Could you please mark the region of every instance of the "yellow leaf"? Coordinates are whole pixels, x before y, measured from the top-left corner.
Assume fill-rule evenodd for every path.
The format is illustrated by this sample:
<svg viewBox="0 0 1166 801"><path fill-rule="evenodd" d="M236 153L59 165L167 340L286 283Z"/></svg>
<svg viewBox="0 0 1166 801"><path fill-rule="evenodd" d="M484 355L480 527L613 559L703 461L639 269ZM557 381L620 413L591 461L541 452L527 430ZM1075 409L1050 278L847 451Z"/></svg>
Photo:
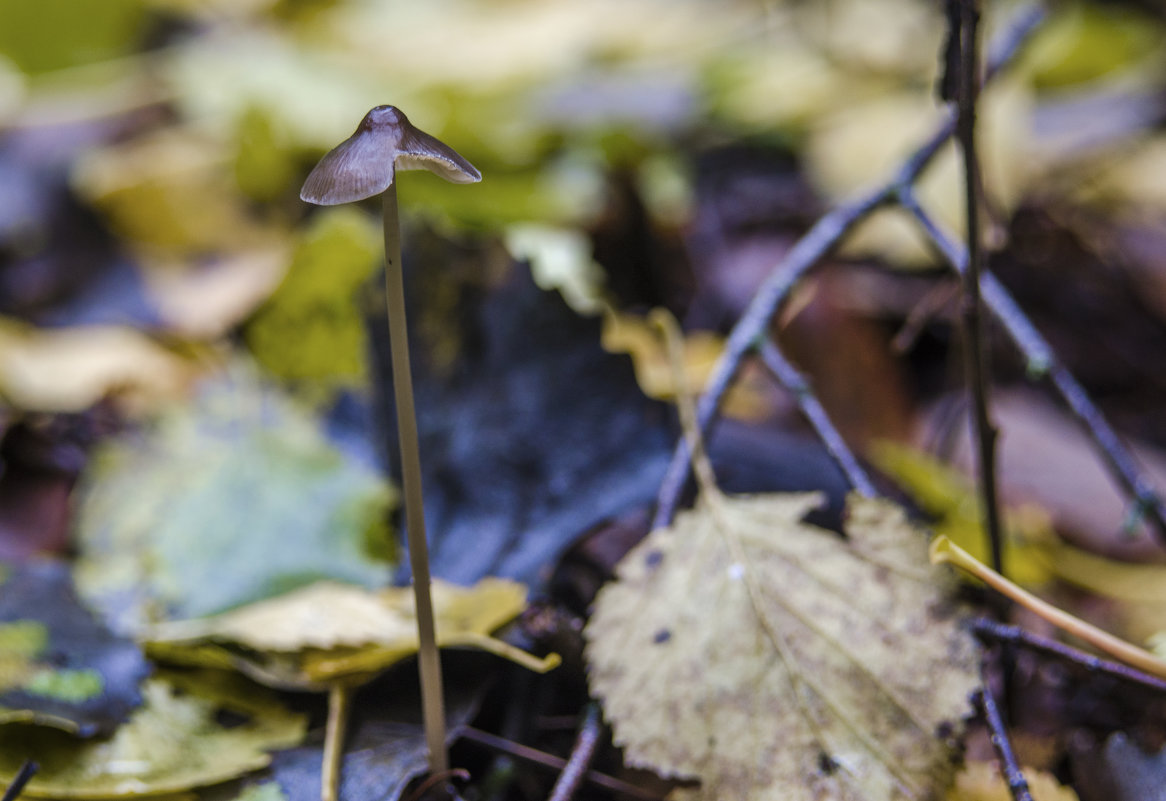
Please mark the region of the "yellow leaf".
<svg viewBox="0 0 1166 801"><path fill-rule="evenodd" d="M180 396L196 375L195 366L135 330L114 326L88 326L56 330L37 329L0 317L0 395L11 404L22 409L55 412L74 412L86 409L106 397L116 397L134 409Z"/></svg>
<svg viewBox="0 0 1166 801"><path fill-rule="evenodd" d="M378 592L335 582L318 582L307 587L208 618L164 623L153 626L145 636L150 653L158 659L211 666L233 665L258 680L278 686L320 687L334 680L366 677L418 652L416 620L411 587L392 588ZM558 664L557 656L541 660L487 635L516 617L525 608L526 588L519 583L487 577L468 589L437 580L432 585L438 644L445 647L468 646L490 651L535 670L546 671ZM240 646L250 652L243 656L235 649Z"/></svg>
<svg viewBox="0 0 1166 801"><path fill-rule="evenodd" d="M886 501L854 499L849 507L849 542L800 521L821 500L818 495L775 495L728 499L706 491L701 507L680 516L671 528L654 531L619 564L616 581L602 589L586 632L592 691L602 699L617 743L623 746L629 763L670 776L701 779L703 798L904 799L933 797L948 782L952 769L951 743L936 732L955 732L968 709L967 694L978 683L976 651L971 638L954 624L958 608L947 596L944 579L927 565L925 535L908 525L903 512Z"/></svg>
<svg viewBox="0 0 1166 801"><path fill-rule="evenodd" d="M979 499L965 475L929 455L889 441L876 443L868 455L881 470L894 478L935 521L930 527L935 534L944 535L982 562L989 561L990 548L983 525ZM1049 517L1037 504L1007 507L1004 516L1004 560L1009 576L1018 583L1029 586L1043 584L1052 578L1048 555L1058 544Z"/></svg>
<svg viewBox="0 0 1166 801"><path fill-rule="evenodd" d="M807 144L806 155L809 178L825 195L842 201L891 177L893 171L931 132L943 113L926 91L902 92L886 94L845 106L817 121ZM984 93L978 112L981 159L985 188L997 208L1009 213L1018 202L1034 169L1029 149L1032 91L1017 80L1003 77ZM846 240L843 250L845 254L883 257L907 267L933 265L937 258L914 222L900 209L885 209L870 217ZM955 234L960 236L964 222L962 168L954 144L948 144L916 185L920 203Z"/></svg>
<svg viewBox="0 0 1166 801"><path fill-rule="evenodd" d="M945 801L1008 801L1012 798L1006 782L995 764L980 762L967 763L957 775L954 784L945 797ZM1061 784L1051 775L1043 771L1029 769L1023 771L1034 801L1078 801L1078 797L1074 790Z"/></svg>
<svg viewBox="0 0 1166 801"><path fill-rule="evenodd" d="M302 740L306 727L306 719L285 709L268 692L237 676L205 672L192 674L161 674L143 685L144 703L110 739L81 740L55 730L10 726L0 727L0 781L12 778L25 758L39 762L40 770L25 790L26 796L65 799L100 799L175 793L228 780L269 764L269 750L293 747ZM215 721L223 710L246 719L241 725L225 727Z"/></svg>
<svg viewBox="0 0 1166 801"><path fill-rule="evenodd" d="M674 400L676 396L676 382L663 344L656 329L646 319L609 310L604 316L601 338L602 347L610 353L626 353L632 358L638 384L647 396L660 400ZM686 372L694 388L700 390L707 382L724 348L724 338L711 332L697 331L686 335L683 346ZM764 391L746 375L731 388L722 406L725 414L736 419L755 420L764 416L769 410Z"/></svg>

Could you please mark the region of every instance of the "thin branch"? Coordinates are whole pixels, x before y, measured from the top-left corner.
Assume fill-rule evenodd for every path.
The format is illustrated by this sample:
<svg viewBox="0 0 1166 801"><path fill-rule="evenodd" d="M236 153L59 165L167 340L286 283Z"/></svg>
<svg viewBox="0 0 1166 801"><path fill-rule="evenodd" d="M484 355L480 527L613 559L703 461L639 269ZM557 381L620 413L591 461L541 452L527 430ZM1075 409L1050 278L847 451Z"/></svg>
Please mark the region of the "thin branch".
<svg viewBox="0 0 1166 801"><path fill-rule="evenodd" d="M996 463L996 445L998 433L991 419L990 406L990 368L982 318L982 304L979 279L982 265L979 192L980 172L975 130L979 80L979 31L980 13L978 0L952 0L959 3L959 15L951 14L951 25L959 25L960 68L957 110L957 140L963 156L967 250L967 268L963 274L964 286L962 306L966 376L972 402L973 437L978 451L977 463L983 520L990 544L992 567L1005 576Z"/></svg>
<svg viewBox="0 0 1166 801"><path fill-rule="evenodd" d="M569 759L558 778L549 797L549 801L570 801L574 796L586 773L601 739L602 725L598 705L591 701L587 706L586 713L578 734Z"/></svg>
<svg viewBox="0 0 1166 801"><path fill-rule="evenodd" d="M38 763L30 760L25 760L3 794L1 801L16 801L27 784L39 769Z"/></svg>
<svg viewBox="0 0 1166 801"><path fill-rule="evenodd" d="M458 731L462 738L516 758L551 770L562 771L568 764L567 760L472 727L467 727ZM617 793L649 801L663 801L660 796L629 783L594 770L587 770L584 777L588 782Z"/></svg>
<svg viewBox="0 0 1166 801"><path fill-rule="evenodd" d="M1052 639L1031 633L1021 628L985 618L978 618L970 622L970 627L973 634L983 642L992 641L1019 646L1060 659L1080 667L1091 673L1108 675L1137 686L1161 693L1166 693L1166 680L1154 676L1127 665L1098 657Z"/></svg>
<svg viewBox="0 0 1166 801"><path fill-rule="evenodd" d="M1166 544L1166 504L1137 465L1135 459L1075 377L1056 357L1053 350L1019 307L1008 291L990 271L984 271L980 281L984 303L1025 359L1029 375L1039 377L1046 376L1095 444L1104 463L1113 478L1132 500L1137 514L1149 517L1154 524L1153 530L1161 542ZM905 185L899 191L900 203L916 220L925 234L952 268L962 276L967 271L967 251L923 209L912 189Z"/></svg>
<svg viewBox="0 0 1166 801"><path fill-rule="evenodd" d="M732 330L697 407L697 419L702 432L707 434L725 393L737 374L744 358L765 334L771 321L780 311L794 286L835 247L859 223L877 209L893 201L900 186L911 184L931 162L955 130L955 117L949 114L928 140L906 159L894 176L886 183L854 201L837 207L822 217L786 254L773 268ZM686 440L680 438L660 489L653 529L670 524L689 476L690 464ZM1044 17L1040 6L1022 11L1002 37L994 53L987 77L992 77L1010 61Z"/></svg>
<svg viewBox="0 0 1166 801"><path fill-rule="evenodd" d="M975 702L980 707L988 727L992 744L1001 763L1001 771L1014 801L1032 801L1031 793L1012 749L1001 714L989 687L987 679L981 670L982 680L982 688L976 692Z"/></svg>
<svg viewBox="0 0 1166 801"><path fill-rule="evenodd" d="M759 354L763 363L784 389L792 393L800 408L853 489L866 497L874 497L878 494L873 484L831 421L803 375L786 358L771 340L766 339L761 345Z"/></svg>

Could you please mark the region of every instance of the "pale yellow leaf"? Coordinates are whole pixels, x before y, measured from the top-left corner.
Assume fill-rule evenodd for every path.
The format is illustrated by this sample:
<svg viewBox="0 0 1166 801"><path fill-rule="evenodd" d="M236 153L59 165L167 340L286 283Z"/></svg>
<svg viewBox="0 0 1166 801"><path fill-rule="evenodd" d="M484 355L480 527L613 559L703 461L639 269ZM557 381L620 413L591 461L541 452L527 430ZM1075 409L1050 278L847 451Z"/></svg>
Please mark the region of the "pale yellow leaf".
<svg viewBox="0 0 1166 801"><path fill-rule="evenodd" d="M967 763L957 775L954 784L945 797L945 801L1011 801L1012 796L1005 781L996 765L982 762ZM1034 801L1078 801L1078 796L1074 790L1061 784L1051 775L1043 771L1027 769L1023 771Z"/></svg>
<svg viewBox="0 0 1166 801"><path fill-rule="evenodd" d="M778 495L725 499L708 491L700 507L679 517L673 527L655 531L623 559L614 582L602 589L586 632L592 691L602 700L617 743L624 747L628 762L669 776L700 779L704 799L919 799L939 797L953 770L950 738L969 711L967 693L978 684L976 652L970 636L956 625L957 606L948 598L945 579L927 565L925 536L907 523L903 511L886 501L855 499L850 503L849 542L800 521L821 499L816 495Z"/></svg>
<svg viewBox="0 0 1166 801"><path fill-rule="evenodd" d="M402 586L374 592L357 586L326 581L208 618L169 622L153 626L144 636L153 655L163 660L208 665L232 665L260 681L277 686L319 687L333 680L367 676L418 652L417 626L412 588ZM541 660L487 635L516 617L526 606L526 586L505 579L485 578L472 587L459 587L436 579L431 585L439 646L467 646L489 651L536 670L547 670L557 664L557 657ZM244 655L235 650L240 646L250 652Z"/></svg>
<svg viewBox="0 0 1166 801"><path fill-rule="evenodd" d="M24 758L34 759L41 768L24 792L26 796L65 799L100 799L170 794L225 781L269 764L269 751L298 745L306 730L306 718L285 709L273 696L240 677L219 673L205 672L189 674L167 673L151 679L143 686L143 704L111 738L84 740L53 730L11 726L0 728L0 781L15 774ZM216 721L220 711L242 718L240 725L224 726Z"/></svg>
<svg viewBox="0 0 1166 801"><path fill-rule="evenodd" d="M52 412L74 412L84 410L106 397L115 397L133 410L180 396L197 374L195 365L156 343L138 331L118 326L87 326L63 329L36 329L14 321L0 318L0 395L12 405L22 409Z"/></svg>

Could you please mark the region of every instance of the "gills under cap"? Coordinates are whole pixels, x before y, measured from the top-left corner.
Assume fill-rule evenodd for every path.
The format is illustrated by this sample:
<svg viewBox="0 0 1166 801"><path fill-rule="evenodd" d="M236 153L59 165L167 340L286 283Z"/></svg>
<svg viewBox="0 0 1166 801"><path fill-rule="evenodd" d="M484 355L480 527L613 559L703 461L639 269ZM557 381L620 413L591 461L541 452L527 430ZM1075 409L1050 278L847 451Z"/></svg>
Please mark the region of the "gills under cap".
<svg viewBox="0 0 1166 801"><path fill-rule="evenodd" d="M374 107L367 113L353 135L325 155L309 175L300 192L301 200L320 205L334 205L362 200L384 192L393 183L396 170L428 170L453 183L473 183L481 180L481 173L457 152L434 137L416 128L400 110L390 104Z"/></svg>

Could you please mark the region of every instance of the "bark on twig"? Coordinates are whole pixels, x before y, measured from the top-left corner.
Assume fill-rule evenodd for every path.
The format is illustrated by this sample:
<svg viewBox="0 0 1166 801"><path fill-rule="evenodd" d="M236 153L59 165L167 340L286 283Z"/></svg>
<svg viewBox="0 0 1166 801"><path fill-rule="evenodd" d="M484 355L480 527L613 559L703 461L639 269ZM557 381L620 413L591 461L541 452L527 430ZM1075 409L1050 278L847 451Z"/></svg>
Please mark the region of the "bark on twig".
<svg viewBox="0 0 1166 801"><path fill-rule="evenodd" d="M760 356L763 363L783 388L792 393L798 405L853 489L866 497L874 497L878 494L873 484L831 421L805 378L786 358L772 341L766 340L760 347Z"/></svg>
<svg viewBox="0 0 1166 801"><path fill-rule="evenodd" d="M1047 378L1095 444L1104 464L1113 478L1132 500L1136 514L1148 516L1153 524L1152 528L1161 543L1166 544L1166 502L1157 494L1132 455L1078 381L1056 357L1054 351L1019 307L1008 291L991 272L985 270L980 279L983 301L1025 360L1029 376ZM904 209L916 219L924 233L951 267L962 276L967 270L967 251L923 209L910 186L900 188L899 199Z"/></svg>
<svg viewBox="0 0 1166 801"><path fill-rule="evenodd" d="M1128 665L1104 659L1049 638L1029 632L1017 626L1009 625L985 618L978 618L971 622L970 627L973 634L983 642L996 642L1011 645L1016 645L1063 660L1081 667L1092 674L1104 674L1159 693L1166 693L1166 680L1146 673Z"/></svg>
<svg viewBox="0 0 1166 801"><path fill-rule="evenodd" d="M740 369L743 360L766 333L771 320L779 313L793 288L814 267L859 223L877 209L894 201L899 187L910 185L930 163L955 130L955 115L949 115L926 142L910 155L888 182L854 201L837 207L821 218L786 254L773 268L732 330L707 386L697 405L697 417L700 430L707 435L725 394ZM653 524L654 528L668 525L674 517L679 499L689 478L690 464L687 442L680 438L660 489ZM991 78L1012 59L1043 17L1043 10L1038 6L1022 11L1001 37L999 46L994 50L987 76Z"/></svg>
<svg viewBox="0 0 1166 801"><path fill-rule="evenodd" d="M982 316L980 277L982 257L980 221L979 162L975 130L979 80L979 31L980 13L978 0L955 0L959 5L959 14L950 14L950 24L960 27L951 37L959 42L960 60L956 136L962 155L964 184L967 251L967 268L961 275L963 283L962 314L967 385L972 399L973 438L977 446L977 465L984 526L988 535L993 569L1005 576L996 466L996 448L997 432L990 415L990 369Z"/></svg>
<svg viewBox="0 0 1166 801"><path fill-rule="evenodd" d="M982 687L976 694L976 702L983 714L989 730L992 744L1000 761L1001 771L1014 801L1032 801L1031 793L1014 754L1000 711L992 694L987 679L982 672Z"/></svg>
<svg viewBox="0 0 1166 801"><path fill-rule="evenodd" d="M579 731L569 759L558 777L549 797L549 801L570 801L587 773L590 764L601 739L602 725L598 705L593 702L588 704L585 716Z"/></svg>

